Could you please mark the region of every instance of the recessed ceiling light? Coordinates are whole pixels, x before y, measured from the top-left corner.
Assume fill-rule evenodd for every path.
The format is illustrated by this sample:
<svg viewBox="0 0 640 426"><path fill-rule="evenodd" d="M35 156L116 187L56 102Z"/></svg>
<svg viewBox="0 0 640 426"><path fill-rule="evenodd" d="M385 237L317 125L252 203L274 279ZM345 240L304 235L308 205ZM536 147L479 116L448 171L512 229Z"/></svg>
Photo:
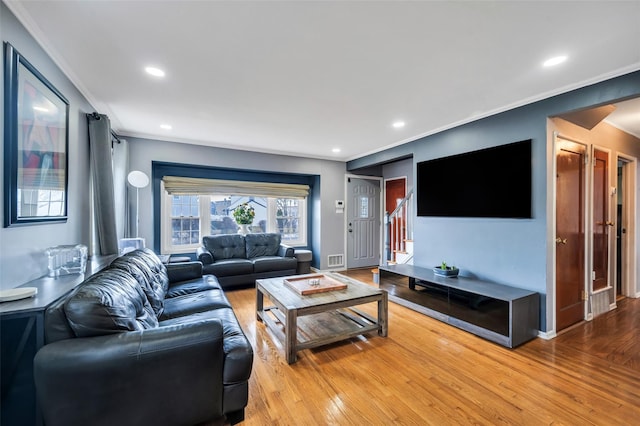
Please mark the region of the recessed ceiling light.
<svg viewBox="0 0 640 426"><path fill-rule="evenodd" d="M405 122L401 121L396 121L398 122L395 122L391 125L395 128L401 128L405 126Z"/></svg>
<svg viewBox="0 0 640 426"><path fill-rule="evenodd" d="M145 71L149 74L156 77L163 77L165 76L165 72L158 68L149 66L145 68Z"/></svg>
<svg viewBox="0 0 640 426"><path fill-rule="evenodd" d="M339 148L333 148L332 151L333 153L337 153L341 152L341 149Z"/></svg>
<svg viewBox="0 0 640 426"><path fill-rule="evenodd" d="M161 128L165 130L171 130L172 128L172 126L168 124L161 124L160 127Z"/></svg>
<svg viewBox="0 0 640 426"><path fill-rule="evenodd" d="M544 62L543 65L545 67L549 67L557 65L566 61L567 60L567 56L565 55L561 55L563 56L557 56L549 59Z"/></svg>

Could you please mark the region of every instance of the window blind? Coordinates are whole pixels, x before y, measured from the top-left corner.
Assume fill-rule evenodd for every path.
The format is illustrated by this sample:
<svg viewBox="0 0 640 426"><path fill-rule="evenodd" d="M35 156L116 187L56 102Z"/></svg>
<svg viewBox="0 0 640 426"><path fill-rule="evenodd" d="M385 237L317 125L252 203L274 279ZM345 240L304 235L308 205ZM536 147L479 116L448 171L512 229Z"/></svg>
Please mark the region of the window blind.
<svg viewBox="0 0 640 426"><path fill-rule="evenodd" d="M163 176L164 189L170 194L181 195L232 195L255 196L279 198L307 198L309 191L309 186L300 184L289 184L262 182L241 181L183 177L173 176Z"/></svg>

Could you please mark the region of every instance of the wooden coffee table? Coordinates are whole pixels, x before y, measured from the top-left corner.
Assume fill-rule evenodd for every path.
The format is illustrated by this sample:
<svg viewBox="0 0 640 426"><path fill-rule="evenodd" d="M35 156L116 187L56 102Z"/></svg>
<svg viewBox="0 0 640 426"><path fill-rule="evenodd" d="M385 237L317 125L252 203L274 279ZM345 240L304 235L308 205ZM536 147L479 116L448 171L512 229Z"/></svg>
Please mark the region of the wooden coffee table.
<svg viewBox="0 0 640 426"><path fill-rule="evenodd" d="M386 337L388 330L388 295L385 291L336 274L323 274L348 285L346 289L303 295L283 283L284 279L299 278L305 276L284 277L256 280L256 291L257 319L265 324L284 344L287 362L291 364L295 362L298 351L324 345L375 331L381 336ZM355 308L356 305L377 302L377 319ZM264 296L266 296L275 306L264 307ZM319 274L308 274L314 277Z"/></svg>

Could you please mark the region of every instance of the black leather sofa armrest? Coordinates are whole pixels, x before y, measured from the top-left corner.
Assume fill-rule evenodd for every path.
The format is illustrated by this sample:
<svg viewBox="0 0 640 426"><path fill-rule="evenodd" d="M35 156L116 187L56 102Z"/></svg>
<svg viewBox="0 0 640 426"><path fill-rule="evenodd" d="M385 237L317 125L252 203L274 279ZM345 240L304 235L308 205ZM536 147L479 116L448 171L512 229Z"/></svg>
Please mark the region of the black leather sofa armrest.
<svg viewBox="0 0 640 426"><path fill-rule="evenodd" d="M47 426L109 425L160 424L198 424L207 419L221 418L223 414L223 329L220 320L213 320L162 327L141 331L121 333L103 336L62 340L42 347L34 357L34 374L38 402ZM164 400L170 394L170 403Z"/></svg>
<svg viewBox="0 0 640 426"><path fill-rule="evenodd" d="M208 250L203 246L196 248L196 256L199 261L206 265L208 264L212 264L214 260L213 256L209 250Z"/></svg>
<svg viewBox="0 0 640 426"><path fill-rule="evenodd" d="M199 261L194 261L190 262L185 262L170 264L166 265L168 278L170 283L173 283L200 278L203 276L203 264Z"/></svg>
<svg viewBox="0 0 640 426"><path fill-rule="evenodd" d="M294 257L294 255L295 249L292 247L284 244L280 244L279 251L278 255L282 257Z"/></svg>

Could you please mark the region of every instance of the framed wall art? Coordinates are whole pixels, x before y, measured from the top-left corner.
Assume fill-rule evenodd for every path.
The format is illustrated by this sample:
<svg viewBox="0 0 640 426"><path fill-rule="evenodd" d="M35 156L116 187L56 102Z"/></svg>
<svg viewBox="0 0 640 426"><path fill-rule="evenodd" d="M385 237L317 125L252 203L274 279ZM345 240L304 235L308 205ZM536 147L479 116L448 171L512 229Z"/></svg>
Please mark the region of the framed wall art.
<svg viewBox="0 0 640 426"><path fill-rule="evenodd" d="M4 119L5 142L4 161L4 227L39 223L66 222L67 216L69 102L53 85L10 44L5 42L4 47L5 62L4 77L5 90Z"/></svg>

